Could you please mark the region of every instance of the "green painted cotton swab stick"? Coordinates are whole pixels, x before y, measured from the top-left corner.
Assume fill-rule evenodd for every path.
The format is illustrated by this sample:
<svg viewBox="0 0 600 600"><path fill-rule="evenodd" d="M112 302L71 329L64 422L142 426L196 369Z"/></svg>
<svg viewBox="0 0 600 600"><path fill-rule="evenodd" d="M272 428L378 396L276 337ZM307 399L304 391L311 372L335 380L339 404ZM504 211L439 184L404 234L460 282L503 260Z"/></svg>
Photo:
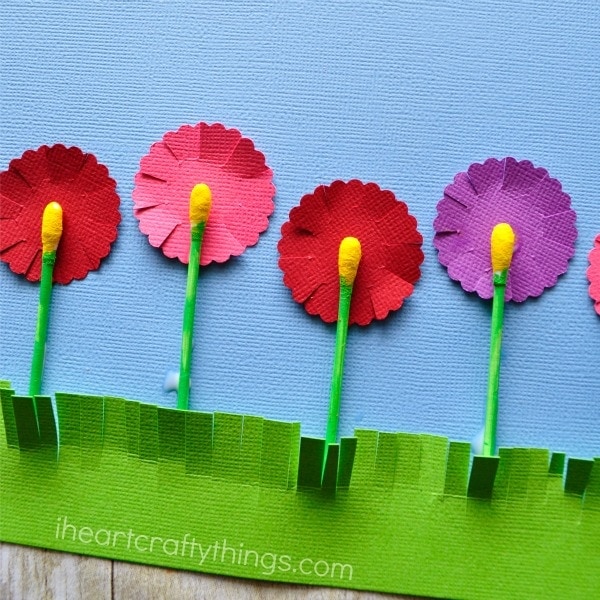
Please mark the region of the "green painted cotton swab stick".
<svg viewBox="0 0 600 600"><path fill-rule="evenodd" d="M486 411L483 444L483 456L494 456L496 451L496 436L498 409L498 400L500 361L503 327L506 282L514 248L515 236L514 232L510 225L505 223L495 225L491 235L491 258L492 262L494 291L492 314L488 383Z"/></svg>
<svg viewBox="0 0 600 600"><path fill-rule="evenodd" d="M42 264L37 321L30 377L29 396L39 395L41 391L42 379L44 366L52 288L53 273L57 250L62 234L62 207L56 202L50 202L45 208L43 213L41 234L42 240Z"/></svg>
<svg viewBox="0 0 600 600"><path fill-rule="evenodd" d="M188 268L183 324L177 406L178 409L187 410L189 406L190 378L193 332L202 241L212 202L212 196L210 188L203 182L194 186L190 195L189 217L190 221L190 234L191 238Z"/></svg>
<svg viewBox="0 0 600 600"><path fill-rule="evenodd" d="M353 237L347 237L342 240L339 248L338 265L340 289L334 363L331 386L329 410L326 434L326 445L336 442L338 435L341 395L345 352L350 308L353 286L361 257L361 246L359 240Z"/></svg>

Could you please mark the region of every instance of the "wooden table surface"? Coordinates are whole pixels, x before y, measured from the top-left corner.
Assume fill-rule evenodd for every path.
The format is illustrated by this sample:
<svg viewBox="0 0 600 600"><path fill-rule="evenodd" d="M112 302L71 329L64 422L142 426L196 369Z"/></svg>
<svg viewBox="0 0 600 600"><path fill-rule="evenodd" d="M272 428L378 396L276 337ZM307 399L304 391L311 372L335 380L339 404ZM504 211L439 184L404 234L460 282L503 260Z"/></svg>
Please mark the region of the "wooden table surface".
<svg viewBox="0 0 600 600"><path fill-rule="evenodd" d="M308 586L288 585L178 571L69 554L8 544L0 544L0 599L5 600L149 600L153 599L196 600L230 599L234 600L388 600L393 599L410 600L416 597L350 591Z"/></svg>

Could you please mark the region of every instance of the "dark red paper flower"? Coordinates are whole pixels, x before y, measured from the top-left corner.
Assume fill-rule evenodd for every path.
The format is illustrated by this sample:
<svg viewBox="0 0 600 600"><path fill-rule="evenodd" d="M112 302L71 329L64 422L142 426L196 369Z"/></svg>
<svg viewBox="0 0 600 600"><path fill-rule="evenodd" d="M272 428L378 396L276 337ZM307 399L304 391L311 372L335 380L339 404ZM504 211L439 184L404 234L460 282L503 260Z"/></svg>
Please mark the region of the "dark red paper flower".
<svg viewBox="0 0 600 600"><path fill-rule="evenodd" d="M194 126L184 125L176 131L167 132L160 141L153 144L148 154L142 158L139 171L135 177L135 188L133 192L134 210L141 231L148 236L151 245L160 248L168 258L177 258L184 264L188 264L190 243L189 222L189 203L191 189L198 183L206 183L212 190L212 204L202 243L201 264L205 265L213 261L224 262L232 256L240 255L248 247L257 243L259 236L268 226L268 218L274 209L273 198L275 191L272 181L272 170L266 165L264 155L254 147L252 140L244 138L237 129L227 129L221 124L198 123Z"/></svg>
<svg viewBox="0 0 600 600"><path fill-rule="evenodd" d="M328 186L321 185L311 194L305 195L298 206L291 210L289 221L282 226L282 237L278 245L280 254L279 265L284 273L284 284L291 289L294 300L303 304L308 313L318 315L326 322L333 322L337 320L339 293L338 254L340 243L344 237L353 236L361 242L362 256L355 281L350 312L350 324L368 325L373 319L384 319L390 311L399 309L405 299L412 293L414 285L420 276L420 266L424 257L421 247L423 238L418 231L416 219L409 214L405 203L397 200L392 192L380 189L375 183L363 183L357 180L347 182L337 181Z"/></svg>
<svg viewBox="0 0 600 600"><path fill-rule="evenodd" d="M587 271L587 276L590 283L589 290L590 297L594 300L594 305L596 313L600 315L600 234L596 236L593 249L589 252L589 261L590 265Z"/></svg>
<svg viewBox="0 0 600 600"><path fill-rule="evenodd" d="M11 161L7 170L0 174L0 259L8 264L13 272L24 275L30 281L40 280L42 251L41 234L42 213L45 207L51 201L59 201L63 210L63 232L58 249L53 278L56 283L66 284L75 279L83 279L89 271L97 269L102 259L109 254L111 245L117 237L117 226L121 219L115 181L110 177L106 167L98 163L94 155L84 152L76 147L67 148L60 144L52 146L43 146L36 150L27 150L21 157Z"/></svg>

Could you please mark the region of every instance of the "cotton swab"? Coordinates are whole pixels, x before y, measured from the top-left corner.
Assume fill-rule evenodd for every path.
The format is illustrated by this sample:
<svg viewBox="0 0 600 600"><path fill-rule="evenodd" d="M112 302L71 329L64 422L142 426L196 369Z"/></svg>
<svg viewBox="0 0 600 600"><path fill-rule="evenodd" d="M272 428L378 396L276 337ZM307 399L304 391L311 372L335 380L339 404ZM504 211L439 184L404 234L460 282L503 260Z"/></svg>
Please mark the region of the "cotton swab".
<svg viewBox="0 0 600 600"><path fill-rule="evenodd" d="M345 237L339 247L338 263L339 281L339 305L336 336L334 364L331 386L329 410L326 434L326 445L337 442L339 422L342 382L345 353L350 307L354 282L361 258L361 243L356 237Z"/></svg>
<svg viewBox="0 0 600 600"><path fill-rule="evenodd" d="M515 242L515 235L511 226L506 223L499 223L493 229L490 241L494 291L493 299L488 382L486 411L483 442L483 456L494 456L496 451L496 438L498 407L499 376L505 300L505 291L508 273L511 264Z"/></svg>
<svg viewBox="0 0 600 600"><path fill-rule="evenodd" d="M201 183L194 186L190 195L189 213L190 225L190 246L185 304L184 310L179 383L178 390L177 408L186 411L189 407L190 377L193 333L197 290L202 242L212 203L212 194L208 185Z"/></svg>
<svg viewBox="0 0 600 600"><path fill-rule="evenodd" d="M37 321L31 369L29 391L29 396L35 396L41 394L42 379L44 366L52 288L54 266L56 258L56 253L63 231L62 215L63 213L61 205L57 202L50 202L45 208L43 213L41 234L42 242L42 263Z"/></svg>

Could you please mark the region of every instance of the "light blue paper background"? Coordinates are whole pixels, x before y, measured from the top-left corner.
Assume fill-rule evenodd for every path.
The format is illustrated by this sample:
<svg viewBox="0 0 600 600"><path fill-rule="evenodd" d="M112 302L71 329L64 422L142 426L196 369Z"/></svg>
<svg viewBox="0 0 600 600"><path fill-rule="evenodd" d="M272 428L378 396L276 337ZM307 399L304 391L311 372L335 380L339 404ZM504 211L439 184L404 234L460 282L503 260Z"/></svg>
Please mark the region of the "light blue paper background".
<svg viewBox="0 0 600 600"><path fill-rule="evenodd" d="M28 148L59 141L95 153L118 182L123 219L116 245L98 273L55 291L44 388L121 396L172 406L176 397L161 390L166 371L177 367L186 269L148 245L132 214L131 190L140 158L165 131L202 120L237 127L263 150L276 175L276 211L259 244L228 264L201 270L192 400L195 409L241 412L301 422L305 434L324 433L335 329L306 314L283 285L276 250L280 227L304 193L340 177L375 181L404 199L418 220L426 255L422 279L400 312L365 329L352 328L349 338L341 429L347 435L357 426L394 431L431 432L469 441L481 427L486 384L490 306L449 280L432 247L432 225L438 200L455 173L490 156L528 158L561 180L578 214L577 252L566 275L539 299L507 307L498 435L501 445L532 445L589 457L600 451L600 324L587 293L587 254L600 227L600 40L600 5L597 1L307 2L28 2L4 1L1 18L1 169ZM37 287L14 275L2 263L0 271L0 374L26 392L37 301Z"/></svg>

